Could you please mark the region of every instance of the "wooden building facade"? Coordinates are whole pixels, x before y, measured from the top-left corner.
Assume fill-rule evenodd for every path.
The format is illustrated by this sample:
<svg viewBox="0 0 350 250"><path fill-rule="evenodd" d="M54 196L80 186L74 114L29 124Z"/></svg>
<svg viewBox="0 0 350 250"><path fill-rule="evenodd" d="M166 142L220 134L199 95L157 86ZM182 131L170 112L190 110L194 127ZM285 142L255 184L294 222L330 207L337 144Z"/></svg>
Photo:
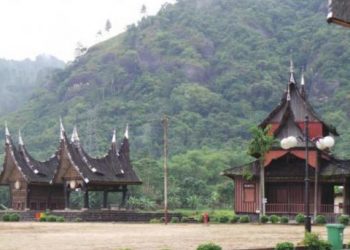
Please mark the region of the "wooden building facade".
<svg viewBox="0 0 350 250"><path fill-rule="evenodd" d="M349 213L350 209L349 183L350 177L350 160L338 160L327 147L321 150L316 147L317 140L326 136L337 136L338 134L335 128L322 121L309 103L305 89L305 81L303 75L300 85L295 80L291 62L290 78L285 92L280 103L259 126L263 128L270 127L269 133L274 136L277 142L265 156L263 165L265 174L265 200L261 200L259 192L260 174L260 165L258 160L252 162L245 165L234 167L224 170L222 174L234 180L234 209L236 213L259 213L264 201L266 214L292 215L304 212L305 169L306 161L304 134L304 121L306 114L309 118L309 140L308 164L310 180L309 198L310 210L314 215L321 214L330 214ZM298 138L297 146L289 149L281 148L279 141L290 136ZM343 190L343 198L341 203L335 204L335 186L341 186Z"/></svg>
<svg viewBox="0 0 350 250"><path fill-rule="evenodd" d="M99 191L103 192L103 208L108 208L108 194L111 192L120 192L122 195L122 202L121 207L125 205L127 191L129 185L137 185L142 183L136 174L130 162L129 150L128 129L126 131L122 143L118 149L115 132L114 130L111 146L107 154L101 158L93 158L87 154L80 143L76 127L74 128L71 140L68 140L64 129L61 122L60 131L60 141L58 149L49 160L42 162L35 160L28 152L19 133L19 142L17 148L13 141L6 125L6 132L5 155L3 169L0 175L0 185L5 185L9 186L10 194L10 208L17 210L21 210L70 209L70 193L76 191L84 192L84 208L89 209L89 191Z"/></svg>

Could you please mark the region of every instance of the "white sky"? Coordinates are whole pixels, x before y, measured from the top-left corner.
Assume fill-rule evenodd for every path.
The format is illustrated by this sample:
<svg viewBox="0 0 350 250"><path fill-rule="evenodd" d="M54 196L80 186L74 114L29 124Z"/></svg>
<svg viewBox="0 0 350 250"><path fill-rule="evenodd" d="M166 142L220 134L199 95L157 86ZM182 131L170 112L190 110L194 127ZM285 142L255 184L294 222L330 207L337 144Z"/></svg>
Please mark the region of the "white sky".
<svg viewBox="0 0 350 250"><path fill-rule="evenodd" d="M108 18L111 22L112 26L109 37L125 31L127 25L134 23L142 17L140 11L143 4L146 6L148 15L155 15L163 4L167 2L172 3L176 0L0 0L0 29L1 33L0 46L0 58L13 59L19 60L27 58L34 58L39 54L49 54L66 61L73 59L77 42L81 42L84 46L90 46L98 41L96 34L99 30L104 31L105 23ZM103 37L107 38L108 34Z"/></svg>

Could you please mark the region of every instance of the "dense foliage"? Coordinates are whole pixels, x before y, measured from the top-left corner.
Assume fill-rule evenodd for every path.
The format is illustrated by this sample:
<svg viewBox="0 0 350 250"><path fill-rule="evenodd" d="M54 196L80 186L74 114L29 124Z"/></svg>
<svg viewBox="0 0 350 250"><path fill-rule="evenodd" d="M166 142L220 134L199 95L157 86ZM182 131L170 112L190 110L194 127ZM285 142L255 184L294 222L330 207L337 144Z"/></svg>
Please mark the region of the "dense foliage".
<svg viewBox="0 0 350 250"><path fill-rule="evenodd" d="M250 138L249 129L260 122L278 102L287 84L289 59L292 54L298 72L304 66L306 77L306 86L311 102L326 121L337 125L342 137L337 140L336 153L342 156L349 156L350 152L345 150L350 139L349 127L350 107L350 46L349 31L326 23L327 0L289 1L269 0L264 1L248 0L180 0L175 4L164 5L157 15L143 18L137 25L129 25L125 33L89 48L86 54L79 57L66 68L52 75L19 112L1 118L0 124L6 119L12 132L20 128L28 148L36 158L46 159L57 149L59 130L58 117L62 117L68 131L77 123L83 147L93 155L98 155L107 150L113 127L117 129L120 139L126 123L130 126L130 140L134 165L144 183L142 187L133 189L131 195L137 198L144 196L160 205L162 201L162 129L161 118L164 113L170 116L169 133L169 203L170 207L207 207L230 206L232 202L232 181L219 175L223 169L251 160L246 154L247 142Z"/></svg>
<svg viewBox="0 0 350 250"><path fill-rule="evenodd" d="M45 84L46 78L56 69L62 69L65 63L51 56L45 55L40 55L34 60L27 59L22 61L0 59L0 116L16 110L24 105L29 99L32 93L34 93L37 88Z"/></svg>

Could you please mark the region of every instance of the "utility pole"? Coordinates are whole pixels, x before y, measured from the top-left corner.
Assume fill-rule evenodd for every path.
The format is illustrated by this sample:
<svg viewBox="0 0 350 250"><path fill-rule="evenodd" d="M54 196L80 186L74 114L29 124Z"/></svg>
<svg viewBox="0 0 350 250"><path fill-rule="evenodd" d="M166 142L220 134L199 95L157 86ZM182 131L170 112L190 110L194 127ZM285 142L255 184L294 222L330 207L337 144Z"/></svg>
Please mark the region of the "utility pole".
<svg viewBox="0 0 350 250"><path fill-rule="evenodd" d="M167 178L168 173L167 166L168 144L168 118L164 113L162 121L163 127L163 147L164 163L163 161L164 169L164 220L165 226L168 222L168 202L167 191L168 185L167 181L168 177Z"/></svg>

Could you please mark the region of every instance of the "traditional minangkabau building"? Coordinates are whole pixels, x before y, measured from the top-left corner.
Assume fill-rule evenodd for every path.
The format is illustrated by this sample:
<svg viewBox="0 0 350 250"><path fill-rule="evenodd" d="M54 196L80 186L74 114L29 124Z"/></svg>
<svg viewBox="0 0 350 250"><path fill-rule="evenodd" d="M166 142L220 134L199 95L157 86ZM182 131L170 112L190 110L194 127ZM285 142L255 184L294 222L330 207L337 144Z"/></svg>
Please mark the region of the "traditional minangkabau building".
<svg viewBox="0 0 350 250"><path fill-rule="evenodd" d="M84 208L89 208L89 191L103 191L103 201L102 208L108 208L108 192L122 192L122 202L121 207L125 205L127 190L128 192L128 185L136 185L142 183L136 174L130 162L128 134L128 128L127 128L122 142L119 148L117 146L115 130L113 134L111 146L107 154L101 158L94 158L88 155L80 143L76 127L75 126L73 132L70 142L68 139L61 121L60 128L60 141L58 149L49 160L43 162L35 160L28 152L24 144L20 132L19 137L18 148L14 144L8 129L6 125L6 134L5 153L3 169L0 175L0 185L5 185L9 186L10 196L10 208L20 210L70 209L70 193L76 191L82 191L84 194Z"/></svg>
<svg viewBox="0 0 350 250"><path fill-rule="evenodd" d="M269 133L273 135L278 142L290 136L299 138L296 147L284 149L277 142L264 157L265 187L265 208L267 214L294 215L298 213L304 213L304 198L306 158L305 149L306 145L300 138L304 138L305 116L309 117L309 123L308 166L310 179L309 200L309 210L314 214L325 214L332 215L340 213L349 214L349 198L350 160L339 160L326 148L320 150L316 145L318 140L326 136L338 136L336 129L323 121L315 112L309 102L305 88L305 82L303 74L299 85L295 80L293 67L291 62L290 78L285 92L280 103L258 127L265 128L270 127ZM259 213L262 202L259 193L259 185L260 179L259 160L247 164L224 170L222 174L234 180L234 209L236 213L252 214ZM335 205L335 186L343 186L343 202Z"/></svg>

